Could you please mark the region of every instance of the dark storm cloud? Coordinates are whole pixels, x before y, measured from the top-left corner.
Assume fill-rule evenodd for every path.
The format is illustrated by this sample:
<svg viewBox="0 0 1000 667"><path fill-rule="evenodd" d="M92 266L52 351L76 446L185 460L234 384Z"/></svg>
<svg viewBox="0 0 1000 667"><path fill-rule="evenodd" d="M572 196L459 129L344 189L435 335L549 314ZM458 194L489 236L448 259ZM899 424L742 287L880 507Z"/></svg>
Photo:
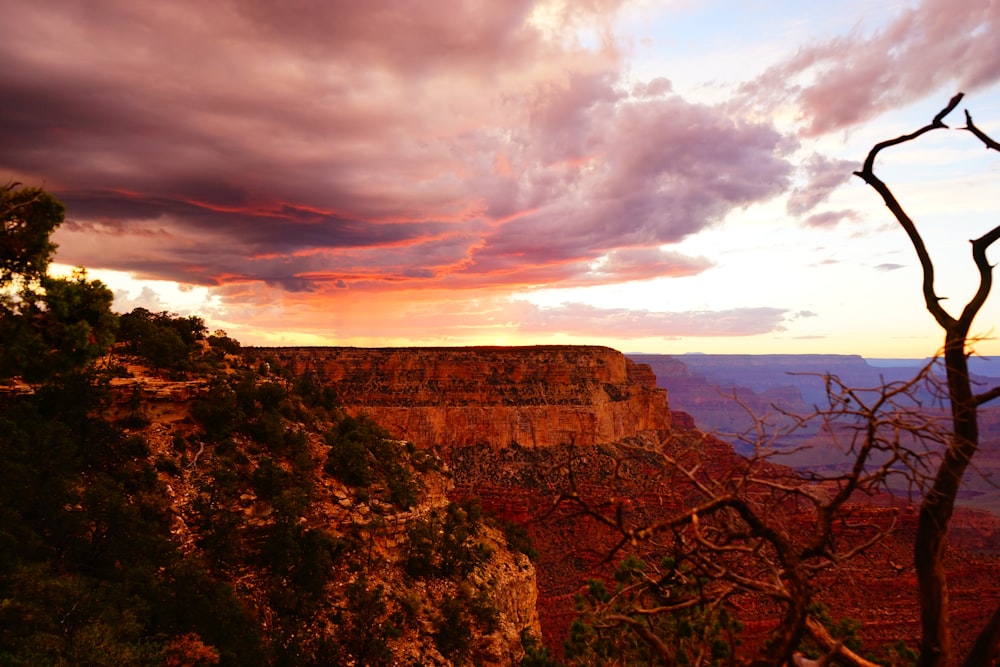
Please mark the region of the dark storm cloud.
<svg viewBox="0 0 1000 667"><path fill-rule="evenodd" d="M415 221L404 224L343 218L334 214L285 204L255 206L250 202L215 203L219 198L200 201L161 197L141 197L123 193L92 191L68 191L60 196L71 212L69 227L74 228L73 220L79 218L90 221L90 228L100 232L106 227L112 234L122 221L134 221L135 231L141 230L147 222L152 226L167 224L177 229L209 230L214 234L231 237L232 244L251 252L293 252L301 249L374 247L410 243L445 233L453 226L443 223Z"/></svg>
<svg viewBox="0 0 1000 667"><path fill-rule="evenodd" d="M594 280L593 264L605 262L600 278L608 282L691 273L708 265L698 259L676 258L642 264L606 261L619 248L653 251L718 221L731 209L774 196L788 183L787 144L771 126L733 121L719 108L692 105L671 93L670 81L660 78L634 86L631 98L620 91L621 59L603 24L619 2L549 3L548 18L561 34L530 20L538 2L461 2L439 13L402 1L368 5L351 2L244 2L140 4L118 0L55 2L41 1L7 7L0 30L0 89L5 92L0 111L0 177L45 184L67 202L71 221L59 236L61 261L206 284L252 280L307 290L311 281L369 282L439 281L452 287L531 282L581 284ZM595 27L605 40L598 48L584 48L571 36L581 26ZM106 251L109 237L116 238L116 253Z"/></svg>
<svg viewBox="0 0 1000 667"><path fill-rule="evenodd" d="M537 173L535 178L504 191L504 196L520 200L527 213L499 227L475 255L475 268L488 271L559 261L590 259L618 246L651 246L675 242L721 220L730 210L778 195L787 185L791 167L783 155L793 147L769 125L737 122L717 108L690 104L679 98L618 104L610 89L593 88L590 104L552 102L554 108L566 111L557 124L575 139L566 144L577 148L559 155L565 160ZM523 162L540 163L528 150L518 158ZM543 198L535 191L539 184L551 187ZM538 143L526 139L519 144L531 148ZM566 93L576 98L578 93L570 90Z"/></svg>

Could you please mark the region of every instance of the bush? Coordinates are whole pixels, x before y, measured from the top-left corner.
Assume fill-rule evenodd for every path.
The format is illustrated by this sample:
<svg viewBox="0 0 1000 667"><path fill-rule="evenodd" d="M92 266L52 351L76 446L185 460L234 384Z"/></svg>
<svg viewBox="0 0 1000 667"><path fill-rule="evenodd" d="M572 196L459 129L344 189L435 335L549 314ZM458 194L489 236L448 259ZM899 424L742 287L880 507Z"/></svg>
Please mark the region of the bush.
<svg viewBox="0 0 1000 667"><path fill-rule="evenodd" d="M565 655L571 664L653 664L660 659L660 650L667 650L676 664L689 664L699 658L706 666L717 667L729 663L741 626L725 608L704 603L702 587L705 583L689 576L689 567L668 557L651 565L631 554L623 559L614 573L614 589L609 590L607 582L591 579L585 592L576 598L580 616L571 623L569 639L564 643ZM637 622L662 640L662 645L655 648L629 624L619 620L626 617ZM674 610L649 615L646 610L670 604L678 606ZM683 599L695 601L689 606L676 604Z"/></svg>
<svg viewBox="0 0 1000 667"><path fill-rule="evenodd" d="M236 424L240 417L241 412L238 408L238 395L225 383L216 383L211 386L205 397L194 402L192 406L192 415L202 426L208 439L214 442L219 442L232 436Z"/></svg>
<svg viewBox="0 0 1000 667"><path fill-rule="evenodd" d="M236 340L229 337L224 330L218 329L211 335L207 337L207 342L212 349L218 350L226 354L236 355L240 353L241 349L241 344Z"/></svg>
<svg viewBox="0 0 1000 667"><path fill-rule="evenodd" d="M525 528L511 521L503 521L501 524L501 529L504 534L509 548L524 554L533 562L539 557L540 553L533 545L532 539Z"/></svg>
<svg viewBox="0 0 1000 667"><path fill-rule="evenodd" d="M389 645L389 640L401 636L401 619L399 614L389 614L385 599L384 588L381 584L371 587L366 577L362 575L347 587L347 603L344 612L338 615L338 630L336 635L340 654L339 664L350 664L380 667L395 664L395 657Z"/></svg>
<svg viewBox="0 0 1000 667"><path fill-rule="evenodd" d="M404 509L416 505L419 486L410 471L402 462L408 458L406 451L402 445L391 438L388 432L364 414L357 418L346 416L338 424L336 428L326 432L326 443L330 448L323 470L351 487L370 487L377 482L383 482L388 490L387 499L397 507Z"/></svg>
<svg viewBox="0 0 1000 667"><path fill-rule="evenodd" d="M478 518L473 512L472 517L467 511L454 502L447 506L443 519L437 511L431 513L427 519L413 522L408 533L408 545L403 567L411 577L424 578L433 576L466 578L491 555L489 548L475 539L480 527Z"/></svg>
<svg viewBox="0 0 1000 667"><path fill-rule="evenodd" d="M298 378L295 382L293 391L301 398L304 404L311 408L322 408L327 410L331 410L337 406L336 394L332 388L328 386L324 386L316 382L311 374L304 374Z"/></svg>
<svg viewBox="0 0 1000 667"><path fill-rule="evenodd" d="M491 634L499 628L499 612L486 592L482 590L475 592L466 584L461 584L453 596L445 597L440 604L434 621L435 629L432 635L436 646L441 653L456 664L476 663L475 657L471 655L472 647L473 627L483 634Z"/></svg>
<svg viewBox="0 0 1000 667"><path fill-rule="evenodd" d="M183 317L167 312L153 313L144 308L138 308L119 317L118 339L129 352L146 360L158 369L177 370L187 370L192 366L191 357L196 350L198 341L204 340L206 328L202 319L195 316Z"/></svg>

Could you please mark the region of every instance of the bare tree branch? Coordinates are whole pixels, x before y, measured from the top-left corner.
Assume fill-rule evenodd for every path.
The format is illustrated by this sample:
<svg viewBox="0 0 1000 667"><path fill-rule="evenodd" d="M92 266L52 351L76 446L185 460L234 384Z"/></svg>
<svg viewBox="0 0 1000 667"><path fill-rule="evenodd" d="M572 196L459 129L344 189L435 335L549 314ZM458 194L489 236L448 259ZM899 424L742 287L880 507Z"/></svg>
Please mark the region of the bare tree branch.
<svg viewBox="0 0 1000 667"><path fill-rule="evenodd" d="M952 437L943 454L932 484L921 502L914 552L920 595L922 635L918 667L941 667L949 661L952 649L949 617L947 580L943 560L947 529L963 476L978 448L979 438L977 411L979 405L1000 396L1000 388L976 395L972 393L968 364L968 339L972 323L984 304L992 288L992 268L986 257L986 250L1000 238L1000 225L972 242L972 257L979 274L979 286L956 320L942 308L934 290L934 267L918 230L886 184L873 174L875 157L885 148L911 141L929 131L946 127L942 121L963 99L960 92L934 118L931 123L910 134L877 144L869 153L862 170L856 173L879 194L911 241L923 270L923 291L926 307L945 332L944 356L951 417ZM1000 150L1000 145L972 123L971 115L966 111L966 129L975 135L989 149Z"/></svg>
<svg viewBox="0 0 1000 667"><path fill-rule="evenodd" d="M880 667L880 666L856 654L840 642L832 637L823 625L814 619L811 618L807 620L807 627L810 634L830 656L835 657L856 667Z"/></svg>
<svg viewBox="0 0 1000 667"><path fill-rule="evenodd" d="M977 405L982 405L995 399L1000 397L1000 385L985 392L975 395L975 401Z"/></svg>
<svg viewBox="0 0 1000 667"><path fill-rule="evenodd" d="M723 472L718 470L717 461L699 456L703 446L673 435L657 447L624 443L604 454L614 460L598 468L614 471L614 484L628 480L630 452L658 460L683 506L665 516L648 517L634 512L624 501L610 502L588 494L574 473L566 475L560 502L572 508L574 516L586 516L620 534L612 553L645 547L670 556L677 566L689 567L691 575L713 583L697 598L671 599L660 604L636 605L627 612L633 619L671 613L708 603L719 605L738 596L754 596L776 603L782 611L776 619L765 662L784 665L792 656L809 625L814 578L821 572L840 566L879 544L896 527L896 512L880 512L877 522L865 514L855 521L854 496L885 491L890 479L899 476L922 489L928 481L921 467L921 455L931 445L948 441L936 420L919 409L918 391L938 392L932 363L927 365L915 378L868 389L851 388L834 376L821 376L828 392L827 405L808 415L789 416L777 411L784 425L775 429L755 415L742 440L755 442L749 458L734 458ZM851 462L849 469L822 476L816 473L806 476L770 462L782 452L775 444L786 435L815 423L837 438ZM622 600L658 583L644 578L638 588L628 587L611 603L622 609ZM612 488L604 493L613 500L620 495Z"/></svg>
<svg viewBox="0 0 1000 667"><path fill-rule="evenodd" d="M912 133L876 144L869 153L864 163L863 170L854 173L867 182L883 199L885 203L907 234L918 256L923 272L923 290L926 306L941 326L946 329L954 325L954 319L940 306L940 299L934 291L934 267L925 245L913 222L906 213L887 185L874 174L874 165L876 157L883 149L911 141L930 131L947 127L942 121L960 102L965 94L959 93L951 99L947 106L938 113L930 123Z"/></svg>
<svg viewBox="0 0 1000 667"><path fill-rule="evenodd" d="M997 142L983 132L976 126L974 124L970 114L966 109L965 114L967 126L964 129L971 132L985 144L986 148L1000 151L1000 143Z"/></svg>

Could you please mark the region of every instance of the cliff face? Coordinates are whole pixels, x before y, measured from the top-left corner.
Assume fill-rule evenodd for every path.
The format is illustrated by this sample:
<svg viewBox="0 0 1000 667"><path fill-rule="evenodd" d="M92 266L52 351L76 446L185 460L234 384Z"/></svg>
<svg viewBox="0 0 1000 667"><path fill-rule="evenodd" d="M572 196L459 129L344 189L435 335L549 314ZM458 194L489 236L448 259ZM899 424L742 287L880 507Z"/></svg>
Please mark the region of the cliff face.
<svg viewBox="0 0 1000 667"><path fill-rule="evenodd" d="M418 448L435 448L447 460L456 484L454 498L479 497L484 508L502 518L528 524L528 531L541 553L534 569L538 574L538 611L545 643L558 650L576 613L573 600L577 588L590 576L608 576L603 558L613 547L615 536L605 528L581 524L577 518L532 522L547 513L560 480L547 480L542 472L572 453L589 452L624 441L663 442L673 429L666 390L656 387L656 378L650 366L635 363L613 349L594 346L363 349L359 348L255 348L249 351L260 359L334 390L340 406L351 414L366 413L396 437L413 442ZM584 470L588 488L603 489L612 473L609 468ZM726 461L733 451L726 445L717 458ZM511 591L531 591L531 586L510 586ZM524 599L512 606L523 609Z"/></svg>
<svg viewBox="0 0 1000 667"><path fill-rule="evenodd" d="M666 390L657 388L655 375L647 365L635 363L613 349L593 346L540 346L513 348L257 348L252 351L262 358L271 358L297 375L307 375L334 389L341 405L350 413L366 412L398 438L409 440L423 447L450 449L472 446L503 448L515 444L525 447L547 447L570 442L580 445L608 443L643 434L659 434L671 428Z"/></svg>

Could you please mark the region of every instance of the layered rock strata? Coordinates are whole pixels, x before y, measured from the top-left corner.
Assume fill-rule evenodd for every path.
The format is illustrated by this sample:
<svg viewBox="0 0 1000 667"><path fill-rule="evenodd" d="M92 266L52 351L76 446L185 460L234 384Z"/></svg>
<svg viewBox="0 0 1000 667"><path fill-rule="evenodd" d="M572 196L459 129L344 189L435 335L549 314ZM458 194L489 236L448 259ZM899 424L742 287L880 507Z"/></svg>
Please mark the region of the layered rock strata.
<svg viewBox="0 0 1000 667"><path fill-rule="evenodd" d="M296 376L309 376L335 390L339 402L348 413L366 412L395 436L423 447L447 450L469 446L508 447L545 447L571 443L585 446L618 441L644 434L663 433L671 427L666 390L656 387L656 379L648 365L636 364L614 349L594 346L538 346L526 347L404 348L255 348L254 353L290 369Z"/></svg>

